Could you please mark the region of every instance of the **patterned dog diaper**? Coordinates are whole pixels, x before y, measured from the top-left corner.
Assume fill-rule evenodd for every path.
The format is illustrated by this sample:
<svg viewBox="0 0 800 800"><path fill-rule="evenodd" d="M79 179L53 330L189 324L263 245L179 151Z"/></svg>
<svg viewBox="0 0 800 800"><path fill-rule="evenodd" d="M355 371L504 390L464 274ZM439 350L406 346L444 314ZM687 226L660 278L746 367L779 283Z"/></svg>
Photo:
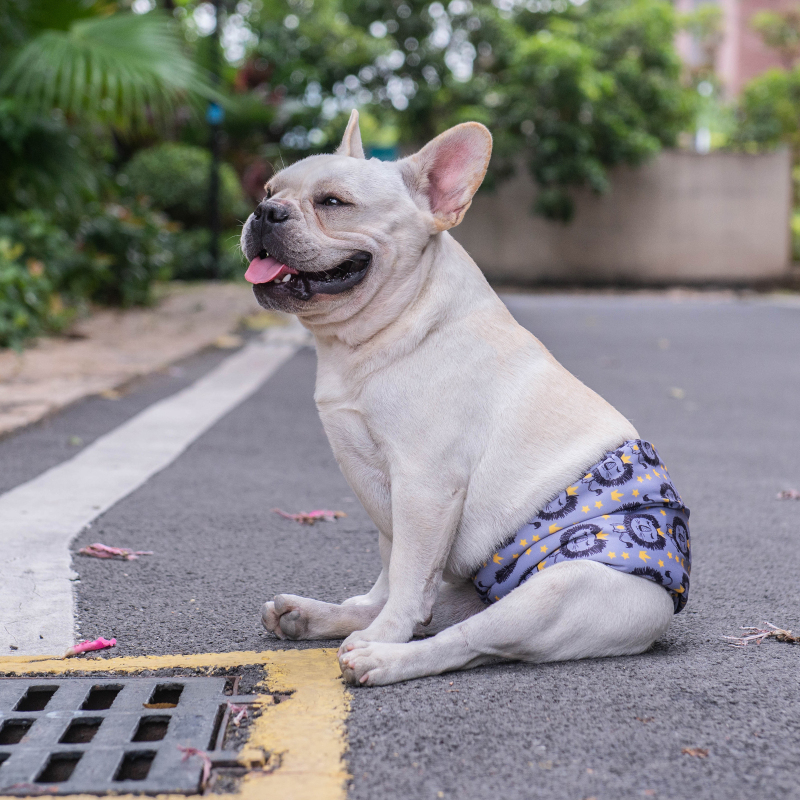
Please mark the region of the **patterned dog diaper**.
<svg viewBox="0 0 800 800"><path fill-rule="evenodd" d="M654 581L666 589L672 597L676 614L685 607L688 596L690 567L689 510L685 507L653 445L641 440L633 440L608 453L579 480L550 501L534 518L504 543L472 578L482 599L487 604L497 601L537 573L554 564L585 559L605 564L613 568Z"/></svg>

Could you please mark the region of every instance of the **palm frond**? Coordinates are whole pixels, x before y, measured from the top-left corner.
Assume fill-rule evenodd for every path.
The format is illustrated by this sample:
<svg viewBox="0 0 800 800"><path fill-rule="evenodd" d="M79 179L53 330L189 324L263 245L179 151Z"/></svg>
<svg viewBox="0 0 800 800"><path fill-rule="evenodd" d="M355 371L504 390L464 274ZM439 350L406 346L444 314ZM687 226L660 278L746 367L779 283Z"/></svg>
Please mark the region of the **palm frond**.
<svg viewBox="0 0 800 800"><path fill-rule="evenodd" d="M178 102L203 97L221 102L207 76L185 54L168 18L156 11L143 15L123 13L75 21L67 31L49 30L40 33L19 51L0 80L0 93L8 93L44 110L57 107L68 113L84 119L102 119L123 130L136 127L150 120L163 120L170 116Z"/></svg>

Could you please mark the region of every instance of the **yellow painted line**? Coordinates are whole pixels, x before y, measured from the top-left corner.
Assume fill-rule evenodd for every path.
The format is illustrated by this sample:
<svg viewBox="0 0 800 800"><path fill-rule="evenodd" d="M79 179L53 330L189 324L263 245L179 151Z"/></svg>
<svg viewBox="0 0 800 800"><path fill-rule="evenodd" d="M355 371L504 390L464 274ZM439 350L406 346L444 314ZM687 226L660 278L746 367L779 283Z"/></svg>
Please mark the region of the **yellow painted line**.
<svg viewBox="0 0 800 800"><path fill-rule="evenodd" d="M218 800L346 800L346 781L350 778L344 762L346 747L345 719L349 708L349 695L341 678L335 650L327 649L133 657L83 660L34 657L0 657L0 675L25 675L33 673L64 675L75 672L131 672L175 668L217 669L249 665L263 665L269 692L293 692L290 699L277 705L262 703L262 712L252 726L247 744L240 754L240 761L250 766L265 765L269 756L280 756L280 766L272 772L251 771L246 775L237 794L213 796ZM185 800L186 795L158 794L159 800ZM98 800L96 795L68 795L71 800ZM126 800L141 800L141 795L117 795ZM0 800L19 800L4 797Z"/></svg>

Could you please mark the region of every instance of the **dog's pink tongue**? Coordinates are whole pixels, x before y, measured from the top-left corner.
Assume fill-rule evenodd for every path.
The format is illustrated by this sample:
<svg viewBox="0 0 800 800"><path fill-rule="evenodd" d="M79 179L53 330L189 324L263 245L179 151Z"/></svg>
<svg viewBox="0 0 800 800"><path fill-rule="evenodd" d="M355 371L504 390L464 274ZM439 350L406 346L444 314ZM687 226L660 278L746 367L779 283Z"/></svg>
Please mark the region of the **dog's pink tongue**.
<svg viewBox="0 0 800 800"><path fill-rule="evenodd" d="M274 279L286 267L272 256L265 258L255 258L250 263L244 277L248 281L254 284L266 283Z"/></svg>

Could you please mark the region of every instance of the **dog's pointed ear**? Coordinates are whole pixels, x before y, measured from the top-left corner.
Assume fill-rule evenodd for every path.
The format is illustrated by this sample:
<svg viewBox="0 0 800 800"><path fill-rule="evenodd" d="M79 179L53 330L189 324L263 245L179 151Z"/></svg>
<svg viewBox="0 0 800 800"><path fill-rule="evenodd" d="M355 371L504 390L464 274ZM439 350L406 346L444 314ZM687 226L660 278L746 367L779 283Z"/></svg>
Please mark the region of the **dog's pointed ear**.
<svg viewBox="0 0 800 800"><path fill-rule="evenodd" d="M407 158L399 163L404 180L416 202L429 210L433 217L436 230L441 231L454 227L460 223L471 203L473 196L482 182L489 163L492 147L492 137L487 127L475 122L468 122L456 126L439 135L414 155Z"/></svg>
<svg viewBox="0 0 800 800"><path fill-rule="evenodd" d="M364 159L365 157L361 137L359 125L359 115L357 110L353 108L341 143L336 152L337 155L341 155Z"/></svg>

